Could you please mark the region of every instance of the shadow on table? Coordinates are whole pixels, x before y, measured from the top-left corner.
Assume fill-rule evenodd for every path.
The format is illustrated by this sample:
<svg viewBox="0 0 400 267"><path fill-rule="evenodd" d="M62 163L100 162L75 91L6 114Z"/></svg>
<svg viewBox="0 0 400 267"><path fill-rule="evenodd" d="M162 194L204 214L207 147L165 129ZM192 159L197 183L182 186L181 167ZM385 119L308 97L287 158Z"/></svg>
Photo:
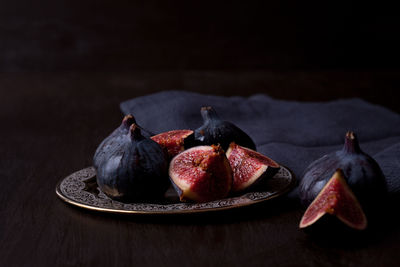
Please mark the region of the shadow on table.
<svg viewBox="0 0 400 267"><path fill-rule="evenodd" d="M399 233L400 219L394 211L398 209L397 205L400 199L399 195L390 197L387 205L381 209L380 215L373 218L369 218L369 225L367 230L359 232L349 231L346 229L335 230L325 228L321 231L312 232L301 230L296 230L304 209L297 201L284 197L275 199L245 207L230 209L232 210L214 211L204 213L186 214L162 215L146 215L132 214L128 215L103 213L94 211L86 210L73 206L60 203L66 207L65 212L74 220L85 221L90 224L123 222L137 224L162 225L166 226L171 225L195 225L202 226L227 224L227 225L260 220L280 221L278 217L283 216L285 221L294 226L287 231L292 233L299 244L307 249L323 248L334 249L347 249L351 250L370 246Z"/></svg>
<svg viewBox="0 0 400 267"><path fill-rule="evenodd" d="M279 216L280 213L297 210L300 208L300 204L295 200L284 197L282 198L272 199L265 202L257 203L250 206L234 208L227 210L218 210L198 213L176 214L164 214L160 215L142 214L119 214L103 213L95 211L86 210L73 206L68 205L68 213L73 217L80 217L84 214L89 219L94 219L97 221L118 220L127 222L161 224L198 224L196 225L234 223L244 221L248 221L260 219L265 219L272 216Z"/></svg>

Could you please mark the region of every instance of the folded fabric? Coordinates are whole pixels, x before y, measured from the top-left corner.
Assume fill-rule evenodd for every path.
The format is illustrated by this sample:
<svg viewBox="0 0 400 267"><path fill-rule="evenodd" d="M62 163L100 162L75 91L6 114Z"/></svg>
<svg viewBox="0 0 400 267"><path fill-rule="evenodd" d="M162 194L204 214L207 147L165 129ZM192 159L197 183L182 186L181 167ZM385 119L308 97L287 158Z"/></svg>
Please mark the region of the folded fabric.
<svg viewBox="0 0 400 267"><path fill-rule="evenodd" d="M154 94L140 97L122 102L120 108L124 114L133 114L141 126L156 133L176 129L197 129L202 123L200 112L201 106L213 106L221 118L232 122L249 134L257 145L257 150L291 169L299 181L302 177L303 171L310 163L325 154L340 149L343 145L345 133L349 130L354 131L359 138L362 150L375 158L380 165L386 177L390 193L400 193L400 115L380 106L372 104L357 98L339 100L327 102L301 102L280 100L261 94L251 96L246 98L237 96L227 97L208 95L182 91L165 91ZM289 195L296 198L296 189Z"/></svg>

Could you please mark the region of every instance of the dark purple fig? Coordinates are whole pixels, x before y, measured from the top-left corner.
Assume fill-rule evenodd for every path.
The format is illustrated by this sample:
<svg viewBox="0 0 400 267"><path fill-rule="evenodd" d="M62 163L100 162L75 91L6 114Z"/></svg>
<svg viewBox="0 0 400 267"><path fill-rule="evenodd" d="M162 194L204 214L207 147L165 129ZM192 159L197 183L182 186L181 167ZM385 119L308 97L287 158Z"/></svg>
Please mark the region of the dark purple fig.
<svg viewBox="0 0 400 267"><path fill-rule="evenodd" d="M328 219L333 220L337 219L349 227L356 230L364 230L367 226L367 219L357 199L347 184L344 178L343 173L339 168L325 185L307 209L304 214L300 222L299 228L305 228L316 225L319 222L324 222L323 225L327 228L332 226L335 224L327 224L329 223ZM325 229L326 232L335 229ZM323 217L328 220L323 221Z"/></svg>
<svg viewBox="0 0 400 267"><path fill-rule="evenodd" d="M221 120L214 109L211 107L201 107L201 113L204 123L201 127L195 130L195 138L200 144L205 145L215 145L220 144L223 149L226 150L231 142L235 142L237 144L251 149L256 150L255 144L251 138L242 130L232 123L230 122Z"/></svg>
<svg viewBox="0 0 400 267"><path fill-rule="evenodd" d="M128 134L131 125L136 122L135 118L131 115L126 115L123 119L121 125L116 129L107 137L103 140L97 148L93 158L93 163L95 168L101 165L104 161L108 159L109 151L115 150L122 145L121 140L126 138L125 135Z"/></svg>
<svg viewBox="0 0 400 267"><path fill-rule="evenodd" d="M306 170L299 186L299 196L303 204L307 206L312 202L328 181L332 176L336 169L342 169L347 183L350 187L360 202L364 209L376 206L385 196L387 192L386 180L379 166L375 160L361 150L356 135L352 132L347 132L345 138L344 146L342 150L328 154L310 164Z"/></svg>
<svg viewBox="0 0 400 267"><path fill-rule="evenodd" d="M113 133L111 137L112 142L106 142L107 149L103 149L102 160L98 161L96 166L97 174L97 182L101 190L107 195L112 198L124 201L137 200L143 200L161 198L170 185L168 174L168 164L167 157L160 145L149 138L143 136L139 127L134 122L126 134L118 132L118 134ZM125 128L119 130L125 133Z"/></svg>
<svg viewBox="0 0 400 267"><path fill-rule="evenodd" d="M151 139L158 143L160 145L166 150L168 154L171 159L178 154L186 149L190 148L190 147L194 146L194 132L191 130L172 130L167 132L161 133L151 137Z"/></svg>
<svg viewBox="0 0 400 267"><path fill-rule="evenodd" d="M177 191L181 201L187 201L202 202L211 201L223 198L229 194L232 184L232 171L228 161L224 152L219 145L215 146L197 146L184 151L173 158L170 164L169 171L170 178L176 191Z"/></svg>
<svg viewBox="0 0 400 267"><path fill-rule="evenodd" d="M229 147L228 151L226 153L228 160L233 171L233 181L232 192L237 192L246 190L262 184L265 180L275 175L280 168L279 164L274 161L266 156L253 150L240 146L232 142Z"/></svg>

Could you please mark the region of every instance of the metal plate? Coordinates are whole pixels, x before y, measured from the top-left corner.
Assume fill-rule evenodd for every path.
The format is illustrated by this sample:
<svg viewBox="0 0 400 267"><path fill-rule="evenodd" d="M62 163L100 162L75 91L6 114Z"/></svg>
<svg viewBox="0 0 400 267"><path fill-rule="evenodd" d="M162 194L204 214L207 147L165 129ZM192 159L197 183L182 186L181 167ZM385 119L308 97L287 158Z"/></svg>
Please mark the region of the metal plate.
<svg viewBox="0 0 400 267"><path fill-rule="evenodd" d="M93 167L89 167L76 172L61 180L56 188L57 195L63 200L68 203L82 208L104 212L126 214L172 214L193 213L224 210L246 206L271 199L282 195L288 192L294 185L294 177L292 173L288 168L281 166L279 172L269 179L260 191L247 192L241 195L204 203L180 203L178 197L172 187L165 193L165 199L152 203L125 203L110 199L103 193L99 189L96 182L96 172Z"/></svg>

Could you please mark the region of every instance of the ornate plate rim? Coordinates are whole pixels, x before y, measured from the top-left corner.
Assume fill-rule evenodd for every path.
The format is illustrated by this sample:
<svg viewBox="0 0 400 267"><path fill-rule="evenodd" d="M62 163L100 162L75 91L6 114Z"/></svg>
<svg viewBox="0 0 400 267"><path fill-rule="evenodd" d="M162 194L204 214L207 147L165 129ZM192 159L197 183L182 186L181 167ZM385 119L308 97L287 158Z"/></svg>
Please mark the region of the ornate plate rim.
<svg viewBox="0 0 400 267"><path fill-rule="evenodd" d="M206 212L227 210L237 208L249 206L285 195L287 193L295 186L295 177L292 171L287 167L283 165L279 165L284 169L290 174L290 180L288 184L279 191L277 191L266 197L259 199L249 201L244 203L234 204L229 205L210 208L182 209L165 210L161 211L147 210L131 210L101 207L94 206L89 204L82 203L78 201L74 200L67 196L62 193L61 186L62 182L73 175L94 167L87 167L72 173L62 179L57 183L55 192L60 199L69 204L77 207L89 210L102 212L116 214L144 214L151 215L174 214L179 214L202 213ZM229 200L237 198L241 198L250 193L255 193L250 191L243 194L244 195L238 196L228 197L217 201L225 200ZM146 204L151 205L156 203L139 203L144 205ZM201 204L212 203L212 202L201 203Z"/></svg>

